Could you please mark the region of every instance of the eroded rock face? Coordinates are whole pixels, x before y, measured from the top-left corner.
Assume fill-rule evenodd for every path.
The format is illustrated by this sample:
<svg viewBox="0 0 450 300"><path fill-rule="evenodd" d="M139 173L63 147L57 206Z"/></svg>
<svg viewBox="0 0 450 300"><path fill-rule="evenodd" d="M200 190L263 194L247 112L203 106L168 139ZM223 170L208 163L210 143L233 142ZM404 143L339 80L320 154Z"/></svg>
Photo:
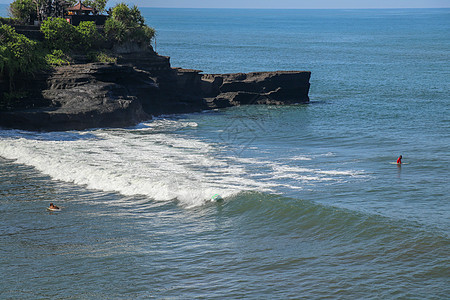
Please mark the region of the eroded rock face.
<svg viewBox="0 0 450 300"><path fill-rule="evenodd" d="M309 81L311 73L304 71L276 71L274 72L261 72L229 74L207 75L203 75L202 80L204 81L203 88L206 94L210 96L207 98L208 106L214 108L219 108L240 105L262 104L275 105L302 103L308 102L309 98L308 94L310 85Z"/></svg>
<svg viewBox="0 0 450 300"><path fill-rule="evenodd" d="M1 122L2 126L13 128L36 131L52 131L81 130L90 128L109 127L126 127L140 122L142 118L137 119L140 110L143 114L141 107L137 101L120 100L110 105L102 106L105 109L87 111L79 110L72 110L68 113L58 109L38 109L25 111L5 112L0 115L2 119Z"/></svg>
<svg viewBox="0 0 450 300"><path fill-rule="evenodd" d="M137 97L133 95L143 91L132 91L132 89L156 89L154 82L148 80L148 76L135 71L130 67L105 64L82 64L84 65L67 66L56 68L47 80L47 88L41 91L42 97L51 103L48 107L0 113L0 126L29 130L57 131L62 130L79 130L100 127L117 127L130 126L150 117L143 111L142 106ZM128 85L116 83L117 82L134 83ZM147 84L142 84L144 80Z"/></svg>
<svg viewBox="0 0 450 300"><path fill-rule="evenodd" d="M254 104L282 105L308 102L310 72L302 71L285 71L226 74L203 74L197 70L172 69L168 58L149 51L144 53L128 54L119 59L118 64L98 63L89 63L58 67L51 72L39 75L31 81L40 84L24 84L24 88L36 98L40 98L39 103L46 107L0 113L0 126L30 130L43 130L47 131L64 130L79 130L100 127L118 127L131 126L148 119L153 115L196 112L208 109Z"/></svg>

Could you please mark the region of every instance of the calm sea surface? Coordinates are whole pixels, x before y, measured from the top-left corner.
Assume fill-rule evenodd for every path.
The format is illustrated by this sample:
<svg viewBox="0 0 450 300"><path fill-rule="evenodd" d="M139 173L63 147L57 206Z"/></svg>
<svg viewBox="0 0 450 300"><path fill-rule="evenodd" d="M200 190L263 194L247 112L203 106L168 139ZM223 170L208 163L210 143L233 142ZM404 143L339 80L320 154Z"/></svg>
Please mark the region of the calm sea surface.
<svg viewBox="0 0 450 300"><path fill-rule="evenodd" d="M312 70L311 103L306 105L245 107L153 119L132 128L106 129L49 133L36 133L0 129L0 298L111 299L153 298L280 299L294 298L389 299L447 299L450 292L450 200L449 196L450 152L450 10L234 10L142 9L147 23L157 29L156 48L159 54L171 56L172 66L203 70L208 73L284 70ZM50 213L45 210L51 201L63 208L60 213ZM208 200L215 194L221 194L225 201L217 203ZM400 167L393 163L401 153L406 164Z"/></svg>

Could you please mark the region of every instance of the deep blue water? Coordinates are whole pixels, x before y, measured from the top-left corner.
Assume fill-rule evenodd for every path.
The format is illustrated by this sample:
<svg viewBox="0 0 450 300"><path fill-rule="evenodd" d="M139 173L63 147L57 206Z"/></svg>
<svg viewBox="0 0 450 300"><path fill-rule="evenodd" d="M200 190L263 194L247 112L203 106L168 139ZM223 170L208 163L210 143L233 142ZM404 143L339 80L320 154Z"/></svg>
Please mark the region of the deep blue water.
<svg viewBox="0 0 450 300"><path fill-rule="evenodd" d="M450 153L449 82L450 10L252 10L142 9L148 24L157 28L156 50L163 55L169 55L173 66L203 70L209 73L287 70L308 70L312 72L311 103L306 105L245 107L155 119L133 128L47 133L35 133L7 130L0 131L0 264L4 275L0 285L0 298L242 298L321 298L366 299L407 298L446 299L449 293L449 244L450 206L448 185ZM51 201L64 208L58 213L49 213L44 209ZM225 198L223 203L211 203L210 196L219 193ZM400 167L392 163L401 154L407 164Z"/></svg>

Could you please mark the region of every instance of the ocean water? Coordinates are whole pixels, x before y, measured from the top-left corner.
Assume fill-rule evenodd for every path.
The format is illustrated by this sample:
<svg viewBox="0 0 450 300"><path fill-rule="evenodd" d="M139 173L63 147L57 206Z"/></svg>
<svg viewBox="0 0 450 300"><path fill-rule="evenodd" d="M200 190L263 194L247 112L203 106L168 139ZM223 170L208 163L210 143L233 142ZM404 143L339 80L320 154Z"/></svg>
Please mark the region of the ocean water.
<svg viewBox="0 0 450 300"><path fill-rule="evenodd" d="M7 4L0 4L0 17L9 17L8 15L8 11L9 5Z"/></svg>
<svg viewBox="0 0 450 300"><path fill-rule="evenodd" d="M258 299L318 298L359 299L447 299L449 294L450 212L449 189L450 101L449 96L450 10L280 10L142 9L147 23L157 29L156 50L163 55L169 55L173 66L196 69L211 73L286 70L311 70L310 104L286 106L247 106L201 113L159 117L132 128L116 128L47 133L37 133L15 130L0 130L0 263L2 271L0 299L50 298L101 299L167 298ZM45 211L51 201L62 208L61 212L53 213ZM219 203L209 201L214 194L221 194L225 201ZM401 153L407 165L392 164Z"/></svg>

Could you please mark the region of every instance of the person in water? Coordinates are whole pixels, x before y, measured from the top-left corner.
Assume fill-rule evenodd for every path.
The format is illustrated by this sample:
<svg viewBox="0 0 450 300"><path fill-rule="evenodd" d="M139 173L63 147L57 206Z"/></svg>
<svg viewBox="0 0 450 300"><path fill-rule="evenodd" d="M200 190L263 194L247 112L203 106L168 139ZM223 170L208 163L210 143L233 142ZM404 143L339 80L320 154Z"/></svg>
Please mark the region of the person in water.
<svg viewBox="0 0 450 300"><path fill-rule="evenodd" d="M59 209L59 207L54 205L55 204L51 203L50 204L49 208L52 209Z"/></svg>
<svg viewBox="0 0 450 300"><path fill-rule="evenodd" d="M402 156L401 154L397 160L397 164L401 164L402 162L401 163L402 157Z"/></svg>

